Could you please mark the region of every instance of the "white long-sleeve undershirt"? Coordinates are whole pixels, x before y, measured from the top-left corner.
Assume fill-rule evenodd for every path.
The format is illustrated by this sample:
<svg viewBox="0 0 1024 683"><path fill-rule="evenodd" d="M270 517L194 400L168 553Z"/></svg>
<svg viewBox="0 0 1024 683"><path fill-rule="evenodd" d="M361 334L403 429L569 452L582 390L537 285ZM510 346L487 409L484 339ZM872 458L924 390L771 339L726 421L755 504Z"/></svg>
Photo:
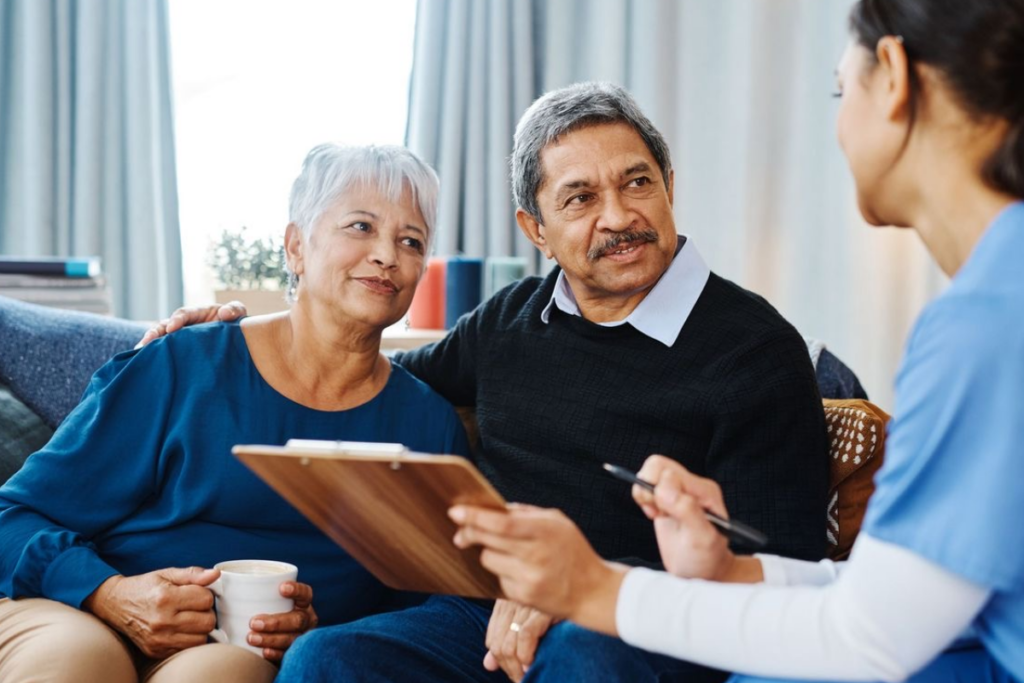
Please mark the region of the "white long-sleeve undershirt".
<svg viewBox="0 0 1024 683"><path fill-rule="evenodd" d="M988 601L990 592L903 548L862 534L842 572L833 562L809 563L769 556L761 556L766 582L759 584L726 584L684 579L642 568L629 570L617 601L616 622L621 638L634 646L720 669L758 676L828 679L838 681L902 681L926 665L962 633Z"/></svg>

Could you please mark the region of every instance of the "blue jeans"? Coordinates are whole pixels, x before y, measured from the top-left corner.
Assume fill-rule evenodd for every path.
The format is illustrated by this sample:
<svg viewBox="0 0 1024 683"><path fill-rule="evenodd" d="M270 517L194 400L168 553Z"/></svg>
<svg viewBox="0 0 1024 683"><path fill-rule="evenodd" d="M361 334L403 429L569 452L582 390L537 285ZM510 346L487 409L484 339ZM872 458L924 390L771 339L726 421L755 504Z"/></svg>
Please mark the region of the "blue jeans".
<svg viewBox="0 0 1024 683"><path fill-rule="evenodd" d="M1003 667L998 664L984 648L980 646L950 651L944 653L922 670L908 679L906 683L1015 683ZM780 680L743 676L733 676L727 683L785 683Z"/></svg>
<svg viewBox="0 0 1024 683"><path fill-rule="evenodd" d="M419 683L508 683L506 674L483 669L486 630L492 609L460 598L436 596L419 607L373 616L343 625L314 630L298 639L287 653L276 683L415 681ZM622 680L630 683L665 681L684 683L722 683L727 674L636 649L619 640L583 629L567 621L554 625L543 639L523 683Z"/></svg>

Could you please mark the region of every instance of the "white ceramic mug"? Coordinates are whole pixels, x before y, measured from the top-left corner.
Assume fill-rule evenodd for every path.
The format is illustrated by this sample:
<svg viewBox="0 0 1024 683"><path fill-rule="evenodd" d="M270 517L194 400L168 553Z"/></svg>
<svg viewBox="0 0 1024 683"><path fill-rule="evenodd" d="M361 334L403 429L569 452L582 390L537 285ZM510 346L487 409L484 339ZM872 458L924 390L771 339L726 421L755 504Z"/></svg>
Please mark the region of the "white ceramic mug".
<svg viewBox="0 0 1024 683"><path fill-rule="evenodd" d="M214 568L221 571L221 576L208 587L214 593L218 627L209 634L214 641L240 646L262 656L262 648L247 644L247 637L251 630L249 625L252 618L259 614L272 614L290 612L295 604L292 599L281 596L280 587L282 583L297 580L297 566L288 563L268 560L234 560L218 563Z"/></svg>

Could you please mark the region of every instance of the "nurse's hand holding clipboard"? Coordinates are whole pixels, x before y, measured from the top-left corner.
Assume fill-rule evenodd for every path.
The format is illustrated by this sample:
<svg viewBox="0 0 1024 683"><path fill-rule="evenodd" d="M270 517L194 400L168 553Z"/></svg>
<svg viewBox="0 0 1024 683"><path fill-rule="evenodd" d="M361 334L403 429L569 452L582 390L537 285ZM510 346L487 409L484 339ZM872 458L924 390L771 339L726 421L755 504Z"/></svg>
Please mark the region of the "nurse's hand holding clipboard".
<svg viewBox="0 0 1024 683"><path fill-rule="evenodd" d="M455 506L449 510L449 516L460 527L454 538L455 545L461 548L482 545L481 565L498 577L503 591L509 600L531 606L555 618L565 618L591 629L615 635L615 607L622 579L629 567L606 562L600 558L574 523L559 510L520 505L509 505L505 511L469 506Z"/></svg>

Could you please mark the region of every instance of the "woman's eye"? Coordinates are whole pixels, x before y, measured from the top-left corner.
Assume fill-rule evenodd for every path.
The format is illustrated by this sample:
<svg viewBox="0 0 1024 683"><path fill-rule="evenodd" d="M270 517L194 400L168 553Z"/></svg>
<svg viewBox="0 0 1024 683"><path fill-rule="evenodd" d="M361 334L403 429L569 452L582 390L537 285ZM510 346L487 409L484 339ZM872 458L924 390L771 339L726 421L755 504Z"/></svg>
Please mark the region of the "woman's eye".
<svg viewBox="0 0 1024 683"><path fill-rule="evenodd" d="M372 230L372 226L369 223L360 221L361 222L356 222L350 225L349 227L361 232L369 232Z"/></svg>
<svg viewBox="0 0 1024 683"><path fill-rule="evenodd" d="M579 194L569 199L568 204L582 204L590 200L590 194Z"/></svg>
<svg viewBox="0 0 1024 683"><path fill-rule="evenodd" d="M402 240L403 244L412 248L418 252L422 253L424 246L422 241L416 238L410 238L405 238Z"/></svg>

